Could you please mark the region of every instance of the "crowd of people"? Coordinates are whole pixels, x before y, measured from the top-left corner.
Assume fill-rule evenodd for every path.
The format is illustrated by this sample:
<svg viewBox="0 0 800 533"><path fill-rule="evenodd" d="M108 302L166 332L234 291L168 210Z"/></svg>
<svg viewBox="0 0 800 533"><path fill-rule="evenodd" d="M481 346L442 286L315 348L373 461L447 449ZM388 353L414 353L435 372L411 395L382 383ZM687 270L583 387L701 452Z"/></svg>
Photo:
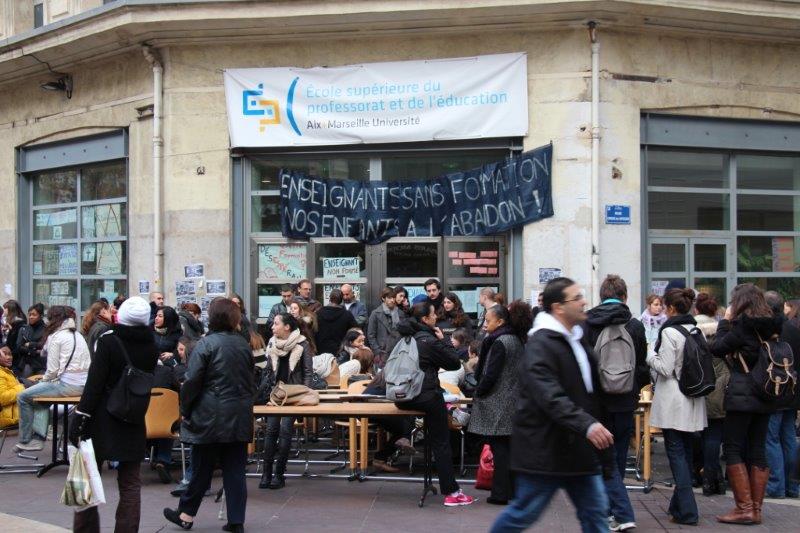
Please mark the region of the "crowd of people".
<svg viewBox="0 0 800 533"><path fill-rule="evenodd" d="M140 465L148 447L154 448L152 466L163 483L171 483L173 440L145 441L144 419L121 421L109 412L110 395L127 367L153 375L153 385L180 392L181 442L190 445L189 464L173 495L181 497L177 508L166 508L163 516L183 529L190 529L216 465L222 464L228 512L226 531L241 531L245 520L247 445L253 438L252 404L265 401L278 382L322 388L328 375L336 369L344 386L356 380L368 380L366 393L386 394L384 369L397 344L414 338L423 377L421 393L398 407L425 412L425 438L430 442L445 506L469 505L475 500L460 490L453 465L450 420L461 408L447 403L444 388L473 399L466 428L473 443L490 445L495 471L487 503L505 506L492 531L519 531L534 523L556 490L563 487L574 502L584 531L623 531L637 527L624 479L640 391L652 387L652 425L661 429L674 484L668 515L678 524L697 524L699 517L693 487L701 486L705 495L724 494L729 485L736 504L720 523L761 524L763 497L797 497L796 402L778 409L753 391L746 373L757 364L764 339L782 338L796 354L800 348L800 305L747 283L736 287L726 310L709 294L669 285L663 296L649 295L643 313L635 318L629 308L626 281L609 274L599 289L600 304L587 311L584 293L573 280L558 277L547 284L534 307L519 299L508 303L491 288L480 289L477 321L468 315L457 293L444 291L436 278L424 282L425 293L411 300L403 286L385 287L370 314L349 283L331 291L325 303L314 300L310 280L283 286L262 330L248 319L243 299L238 294L212 301L205 324L198 305L185 303L179 310L165 304L163 294L93 302L80 321L71 307L32 305L26 314L14 299L3 304L3 333L0 345L0 426L19 425L18 451L41 450L47 437L49 408L34 401L37 396L81 396L69 440L92 438L99 461L111 461L117 470L120 498L116 516L118 531L138 531L140 510ZM295 419L270 415L264 426L263 468L259 489L283 489ZM685 344L697 328L713 357L714 392L700 398L685 395L680 384ZM388 441L374 459L374 469L391 473L400 471L393 463L401 453L414 453L410 438L415 425L412 417L375 419L388 433ZM99 517L93 509L75 515L75 531L99 531ZM727 468L719 467L722 450Z"/></svg>

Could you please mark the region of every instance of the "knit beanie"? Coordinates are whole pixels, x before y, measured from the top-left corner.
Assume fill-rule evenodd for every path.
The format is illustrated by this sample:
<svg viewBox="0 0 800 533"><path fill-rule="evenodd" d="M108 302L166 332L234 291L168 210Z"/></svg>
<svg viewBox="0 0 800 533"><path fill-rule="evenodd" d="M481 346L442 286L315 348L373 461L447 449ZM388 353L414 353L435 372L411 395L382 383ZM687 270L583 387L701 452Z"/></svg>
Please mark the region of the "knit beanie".
<svg viewBox="0 0 800 533"><path fill-rule="evenodd" d="M117 322L122 325L133 326L148 325L150 316L150 306L142 297L134 296L124 301L118 310L117 315Z"/></svg>

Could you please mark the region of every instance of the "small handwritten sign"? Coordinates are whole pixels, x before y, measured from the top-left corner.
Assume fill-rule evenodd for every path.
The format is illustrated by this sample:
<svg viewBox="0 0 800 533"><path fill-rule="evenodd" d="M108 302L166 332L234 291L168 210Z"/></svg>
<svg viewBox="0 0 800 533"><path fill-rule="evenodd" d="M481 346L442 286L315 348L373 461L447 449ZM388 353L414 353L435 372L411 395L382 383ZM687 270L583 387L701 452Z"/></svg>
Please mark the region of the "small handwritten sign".
<svg viewBox="0 0 800 533"><path fill-rule="evenodd" d="M323 268L323 278L348 278L359 277L360 273L360 265L358 257L336 257L328 258L322 258Z"/></svg>

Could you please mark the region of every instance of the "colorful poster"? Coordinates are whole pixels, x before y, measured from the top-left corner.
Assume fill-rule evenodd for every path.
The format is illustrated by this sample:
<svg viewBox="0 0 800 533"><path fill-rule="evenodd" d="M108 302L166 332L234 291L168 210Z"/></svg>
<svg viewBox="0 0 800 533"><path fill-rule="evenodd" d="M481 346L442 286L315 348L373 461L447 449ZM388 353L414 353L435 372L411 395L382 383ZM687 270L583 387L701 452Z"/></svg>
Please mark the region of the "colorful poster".
<svg viewBox="0 0 800 533"><path fill-rule="evenodd" d="M773 237L771 242L772 246L772 272L793 272L795 268L795 262L794 237Z"/></svg>
<svg viewBox="0 0 800 533"><path fill-rule="evenodd" d="M306 277L306 244L258 244L258 279L263 280L299 280Z"/></svg>

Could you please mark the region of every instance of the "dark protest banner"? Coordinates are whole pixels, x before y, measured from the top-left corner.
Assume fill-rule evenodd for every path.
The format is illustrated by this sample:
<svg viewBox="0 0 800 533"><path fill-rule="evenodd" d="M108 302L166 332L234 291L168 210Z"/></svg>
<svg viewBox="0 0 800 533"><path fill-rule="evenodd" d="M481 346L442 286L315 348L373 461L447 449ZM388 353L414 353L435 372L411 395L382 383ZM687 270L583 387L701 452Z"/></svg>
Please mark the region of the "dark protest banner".
<svg viewBox="0 0 800 533"><path fill-rule="evenodd" d="M314 237L350 237L367 244L377 244L392 237L437 236L478 236L495 234L553 215L551 184L552 143L501 162L491 163L470 171L454 173L427 180L409 181L381 181L377 182L317 178L298 172L280 172L280 210L283 236L302 240Z"/></svg>

